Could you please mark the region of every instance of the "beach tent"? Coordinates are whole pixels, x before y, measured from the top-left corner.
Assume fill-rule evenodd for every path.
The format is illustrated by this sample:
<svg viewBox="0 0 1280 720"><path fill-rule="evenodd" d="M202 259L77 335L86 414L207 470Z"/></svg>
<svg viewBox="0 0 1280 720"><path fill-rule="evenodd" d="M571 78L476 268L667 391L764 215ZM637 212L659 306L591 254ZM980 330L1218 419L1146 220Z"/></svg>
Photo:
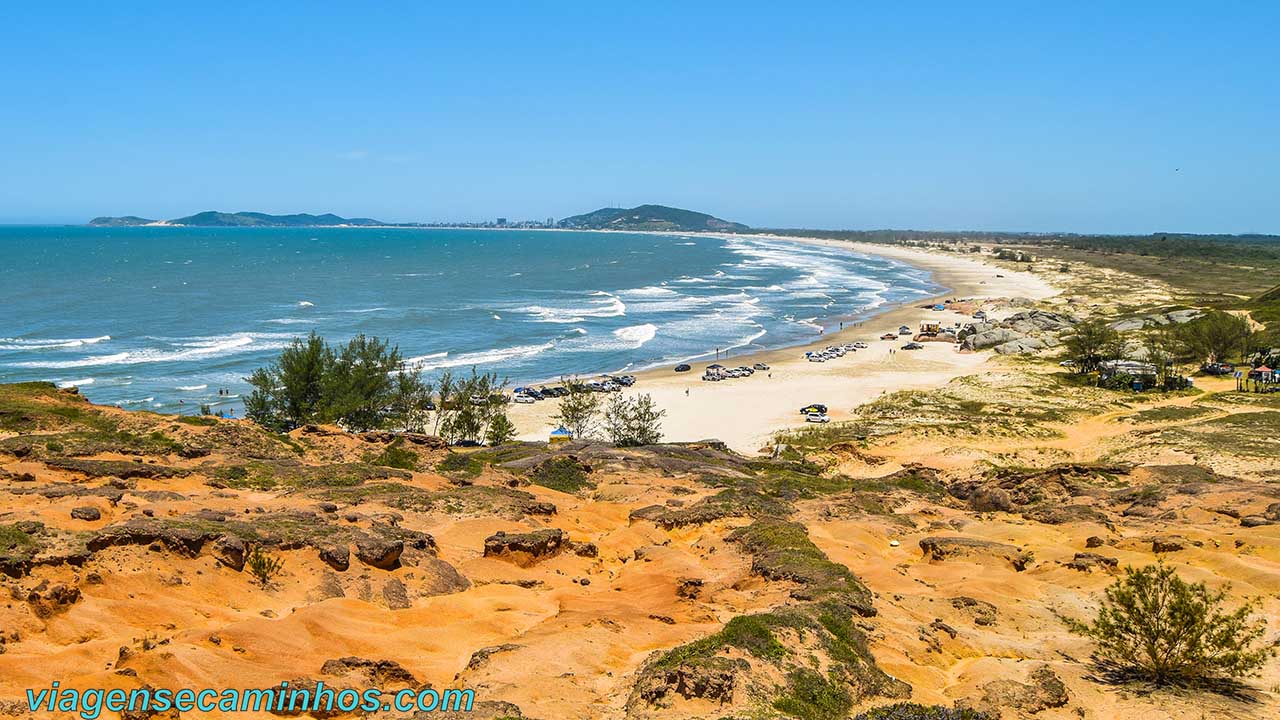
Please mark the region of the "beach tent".
<svg viewBox="0 0 1280 720"><path fill-rule="evenodd" d="M560 426L553 430L552 430L549 436L549 443L553 445L570 442L573 438L572 432L563 426Z"/></svg>

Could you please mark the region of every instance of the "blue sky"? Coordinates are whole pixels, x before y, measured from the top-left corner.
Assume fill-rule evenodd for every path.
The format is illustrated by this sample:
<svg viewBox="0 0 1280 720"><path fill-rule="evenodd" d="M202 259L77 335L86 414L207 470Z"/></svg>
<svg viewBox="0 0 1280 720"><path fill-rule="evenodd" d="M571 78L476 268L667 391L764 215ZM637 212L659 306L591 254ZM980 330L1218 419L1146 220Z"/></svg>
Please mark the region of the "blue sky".
<svg viewBox="0 0 1280 720"><path fill-rule="evenodd" d="M101 213L169 218L207 209L334 212L397 221L565 216L603 206L654 202L698 209L758 226L783 227L1235 232L1280 232L1280 3L495 3L257 3L237 9L183 7L190 3L63 3L9 10L0 34L0 222L82 222Z"/></svg>

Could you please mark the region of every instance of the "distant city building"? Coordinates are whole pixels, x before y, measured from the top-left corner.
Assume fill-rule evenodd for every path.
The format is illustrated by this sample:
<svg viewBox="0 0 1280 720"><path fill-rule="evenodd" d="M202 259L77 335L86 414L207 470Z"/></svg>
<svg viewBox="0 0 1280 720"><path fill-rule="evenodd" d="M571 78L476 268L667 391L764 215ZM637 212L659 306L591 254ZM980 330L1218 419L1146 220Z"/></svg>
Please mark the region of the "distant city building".
<svg viewBox="0 0 1280 720"><path fill-rule="evenodd" d="M498 217L496 221L496 225L500 227L507 225L507 219L502 217Z"/></svg>
<svg viewBox="0 0 1280 720"><path fill-rule="evenodd" d="M555 226L555 219L552 217L548 217L545 223L545 227L551 228Z"/></svg>

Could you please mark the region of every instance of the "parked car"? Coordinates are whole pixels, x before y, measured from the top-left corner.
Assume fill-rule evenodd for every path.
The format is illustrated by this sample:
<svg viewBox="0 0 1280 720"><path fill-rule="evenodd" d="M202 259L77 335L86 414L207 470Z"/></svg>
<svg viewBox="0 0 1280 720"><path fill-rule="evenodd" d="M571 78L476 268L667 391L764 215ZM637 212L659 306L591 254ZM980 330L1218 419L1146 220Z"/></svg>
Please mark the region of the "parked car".
<svg viewBox="0 0 1280 720"><path fill-rule="evenodd" d="M758 362L753 365L753 369L760 371L766 371L770 370L770 366L766 363Z"/></svg>
<svg viewBox="0 0 1280 720"><path fill-rule="evenodd" d="M518 404L533 404L536 400L531 396L524 393L515 393L513 396L513 401Z"/></svg>
<svg viewBox="0 0 1280 720"><path fill-rule="evenodd" d="M886 333L879 337L882 340L896 340L898 337L898 335L894 333Z"/></svg>
<svg viewBox="0 0 1280 720"><path fill-rule="evenodd" d="M826 414L828 410L826 404L814 403L801 408L800 413L805 415L812 414Z"/></svg>
<svg viewBox="0 0 1280 720"><path fill-rule="evenodd" d="M614 381L625 387L630 387L634 385L637 379L632 375L626 375L614 378Z"/></svg>
<svg viewBox="0 0 1280 720"><path fill-rule="evenodd" d="M1235 369L1234 366L1228 363L1207 363L1201 366L1201 371L1209 375L1225 375L1234 373Z"/></svg>
<svg viewBox="0 0 1280 720"><path fill-rule="evenodd" d="M810 413L806 415L806 422L815 423L826 423L830 422L829 416L824 413Z"/></svg>
<svg viewBox="0 0 1280 720"><path fill-rule="evenodd" d="M898 334L901 335L912 335L911 327L904 325L899 327Z"/></svg>
<svg viewBox="0 0 1280 720"><path fill-rule="evenodd" d="M865 342L859 341L853 344L856 349L865 349L869 348L869 344Z"/></svg>
<svg viewBox="0 0 1280 720"><path fill-rule="evenodd" d="M692 369L690 365L685 363L682 363L675 366L674 371L677 372L687 372Z"/></svg>
<svg viewBox="0 0 1280 720"><path fill-rule="evenodd" d="M916 350L923 349L924 345L915 342L911 342L902 346L902 350Z"/></svg>
<svg viewBox="0 0 1280 720"><path fill-rule="evenodd" d="M826 358L824 356L817 354L812 354L808 355L808 362L825 362Z"/></svg>

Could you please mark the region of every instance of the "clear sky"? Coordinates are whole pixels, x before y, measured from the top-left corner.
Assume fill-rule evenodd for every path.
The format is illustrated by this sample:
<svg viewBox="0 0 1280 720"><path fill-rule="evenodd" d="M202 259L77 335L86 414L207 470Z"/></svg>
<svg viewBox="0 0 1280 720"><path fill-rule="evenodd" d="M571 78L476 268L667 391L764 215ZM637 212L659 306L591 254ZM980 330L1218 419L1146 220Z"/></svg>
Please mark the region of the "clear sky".
<svg viewBox="0 0 1280 720"><path fill-rule="evenodd" d="M101 213L170 218L208 209L340 213L395 221L562 217L602 206L652 202L693 208L753 225L782 227L1061 230L1092 232L1280 232L1280 3L1180 2L1041 3L537 2L437 3L405 3L220 3L27 3L0 21L0 222L82 222Z"/></svg>

